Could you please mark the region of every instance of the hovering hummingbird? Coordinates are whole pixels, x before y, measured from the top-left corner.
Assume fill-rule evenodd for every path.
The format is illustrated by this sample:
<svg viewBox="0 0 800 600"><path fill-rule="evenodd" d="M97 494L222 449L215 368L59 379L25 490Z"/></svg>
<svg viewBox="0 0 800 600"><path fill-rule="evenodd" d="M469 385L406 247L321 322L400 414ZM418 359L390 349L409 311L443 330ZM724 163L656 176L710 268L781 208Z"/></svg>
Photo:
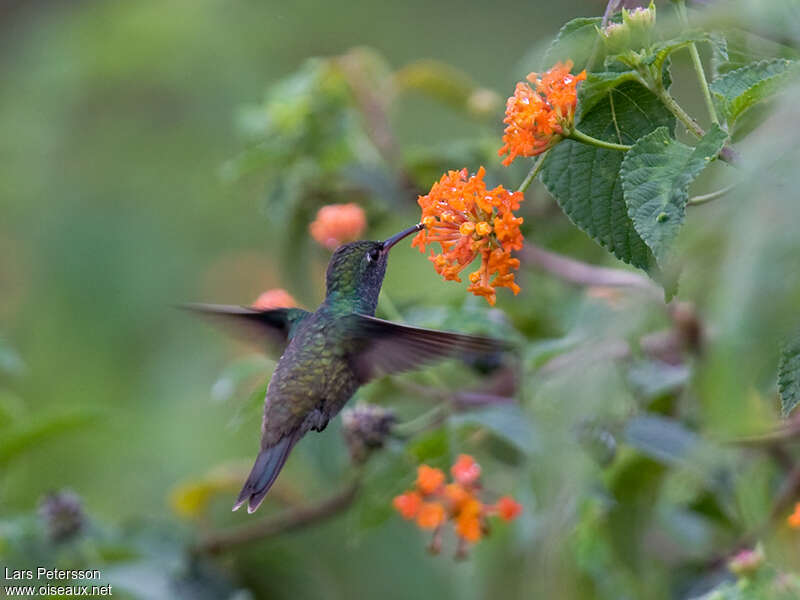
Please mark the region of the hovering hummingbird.
<svg viewBox="0 0 800 600"><path fill-rule="evenodd" d="M292 448L309 430L323 431L360 386L376 377L405 371L443 357L483 355L507 348L503 342L487 338L406 326L374 317L390 249L403 239L423 228L418 224L382 241L358 241L342 245L334 253L326 270L326 298L314 313L297 308L259 310L248 307L194 304L188 308L246 325L282 352L266 391L260 450L250 474L233 507L234 511L247 502L249 514L256 510L275 481Z"/></svg>

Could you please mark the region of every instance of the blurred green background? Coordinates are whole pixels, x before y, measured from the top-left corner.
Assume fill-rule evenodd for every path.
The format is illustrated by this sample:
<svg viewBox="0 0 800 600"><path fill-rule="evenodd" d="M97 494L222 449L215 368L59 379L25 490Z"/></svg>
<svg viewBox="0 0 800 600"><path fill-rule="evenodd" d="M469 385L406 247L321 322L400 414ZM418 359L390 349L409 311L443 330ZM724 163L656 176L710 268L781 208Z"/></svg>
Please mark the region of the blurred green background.
<svg viewBox="0 0 800 600"><path fill-rule="evenodd" d="M34 407L92 406L109 412L102 426L72 437L65 451L45 446L10 475L3 499L9 507L24 508L42 491L67 484L78 489L98 513L112 518L163 514L165 493L176 480L225 458L250 454L257 432L220 429L230 411L207 402L215 368L222 364L225 348L202 336L209 329L170 308L181 301L251 302L262 290L280 285L271 242L281 224L272 218L256 190L226 187L218 175L224 162L241 149L233 118L241 104L257 102L271 81L295 71L307 57L339 54L358 44L375 47L396 67L419 58L438 58L459 66L482 84L506 90L514 83L513 63L541 37L550 37L565 19L595 9L590 3L563 3L544 12L534 3L407 3L395 5L181 1L121 3L83 2L23 4L2 19L1 162L2 242L0 312L4 332L26 363L31 376L20 383L19 394ZM461 133L458 119L431 102L418 101L400 116L402 135L420 145ZM392 270L386 289L407 290L409 274ZM381 235L415 218L414 198L409 198L406 218L382 228ZM421 261L415 260L432 288L442 287ZM319 266L314 272L317 296L307 302L320 301L322 278Z"/></svg>
<svg viewBox="0 0 800 600"><path fill-rule="evenodd" d="M0 548L12 546L15 518L32 514L44 493L67 487L78 493L93 521L146 539L141 570L119 576L137 580L138 598L176 597L164 578L188 572L180 550L197 525L175 516L168 499L176 483L201 478L216 465L250 461L258 440L258 410L221 401L212 388L231 361L246 352L228 338L172 308L182 301L249 303L265 288L286 287L308 308L320 301L326 254L304 238L285 240L286 216L265 199L262 181L227 182L222 166L245 147L235 122L240 106L259 103L269 85L298 70L308 57L340 55L357 46L373 48L394 69L424 58L450 63L504 99L523 75L540 67L537 59L562 24L570 18L601 14L604 1L335 3L186 0L140 2L0 2L0 334L3 339L3 403L23 423L63 412L92 415L89 424L42 441L0 465ZM764 513L780 483L777 468L762 455L727 456L713 467L734 506L722 525L664 507L658 531L642 541L659 559L622 548L633 534L612 519L635 520L655 503L634 480L663 476L663 464L641 456L604 481L633 507L600 523L593 511L607 511L611 498L589 504L583 499L606 478L575 442L572 427L586 414L619 418L650 408L628 389L629 372L605 362L524 393L536 452L497 462L493 483L519 497L527 514L512 526L501 526L463 563L427 555L425 535L393 516L376 527L362 527L357 511L310 529L274 538L209 567L225 585L181 592L188 597L229 597L240 587L256 598L442 597L652 598L683 597L692 586L670 570L701 571L746 528L735 519ZM711 437L759 431L775 422L774 375L779 340L800 324L796 191L761 182L726 205L699 209L682 238L686 267L679 298L694 301L717 340L687 390L656 393L668 414ZM527 366L577 342L631 338L669 323L662 309L635 297L615 306L535 272L524 272L520 297L501 292L498 305L527 342ZM412 93L394 104L391 117L399 146L409 154L471 138L500 141L501 118L478 120ZM434 321L441 310L487 313L482 305L463 300L463 288L441 281L422 257L406 246L394 250L384 289L411 320ZM348 463L338 424L299 445L284 475L295 493L313 499L336 487ZM529 193L524 212L531 239L572 256L621 267L566 221L540 186ZM419 218L412 191L401 200L372 199L370 238L384 237ZM702 475L680 462L671 473L669 507L703 503ZM753 141L754 173L791 176L791 161L772 163L777 128ZM485 157L492 180L513 187L525 169L500 171L498 158L454 150L453 157ZM758 25L783 43L797 39L796 22L767 18ZM220 495L213 515L222 523L246 523L247 515L225 515L235 489ZM676 77L678 93L694 108L703 107L688 77ZM413 463L393 472L401 489L413 479ZM785 139L780 156L796 156L794 141ZM37 555L16 549L17 565ZM797 561L778 544L781 564ZM478 163L445 163L447 168L478 167ZM403 395L388 395L403 413ZM714 189L713 172L699 186ZM674 67L686 70L686 56L679 56Z"/></svg>

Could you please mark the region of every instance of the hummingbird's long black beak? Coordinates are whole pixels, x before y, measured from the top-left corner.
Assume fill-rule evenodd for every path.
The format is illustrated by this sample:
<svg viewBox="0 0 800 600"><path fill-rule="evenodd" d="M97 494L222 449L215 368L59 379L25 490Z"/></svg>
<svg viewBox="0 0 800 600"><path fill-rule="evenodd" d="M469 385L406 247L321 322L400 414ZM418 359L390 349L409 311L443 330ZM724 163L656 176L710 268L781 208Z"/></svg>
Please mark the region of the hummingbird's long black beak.
<svg viewBox="0 0 800 600"><path fill-rule="evenodd" d="M403 239L414 233L418 232L424 227L422 223L419 223L392 236L385 240L382 244L382 251L385 255L391 248L393 246Z"/></svg>

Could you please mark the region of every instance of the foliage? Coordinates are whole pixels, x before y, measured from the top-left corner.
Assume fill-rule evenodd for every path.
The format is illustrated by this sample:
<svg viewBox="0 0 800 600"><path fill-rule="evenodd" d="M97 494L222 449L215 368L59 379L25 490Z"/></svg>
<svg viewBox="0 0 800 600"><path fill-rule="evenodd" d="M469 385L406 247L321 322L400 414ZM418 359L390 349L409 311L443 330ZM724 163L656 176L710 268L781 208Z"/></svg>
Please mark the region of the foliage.
<svg viewBox="0 0 800 600"><path fill-rule="evenodd" d="M795 338L785 344L781 351L780 361L778 367L778 390L781 401L781 412L784 417L788 416L800 402L800 338Z"/></svg>
<svg viewBox="0 0 800 600"><path fill-rule="evenodd" d="M10 19L24 33L7 37L1 103L0 180L0 323L14 345L0 341L0 560L13 567L99 568L124 598L358 597L779 598L797 596L797 462L798 344L794 338L800 294L797 175L798 41L788 4L742 2L664 3L574 19L567 5L546 7L566 25L546 31L542 4L487 5L443 11L433 3L414 2L403 11L352 4L310 14L301 6L237 5L221 10L212 3L142 3L26 8ZM248 304L282 298L312 311L322 297L328 248L357 235L381 240L419 220L423 209L434 265L406 245L393 249L377 316L419 326L504 338L515 349L376 380L359 390L347 416L302 439L257 516L229 513L254 452L273 360L233 345L164 307L186 300ZM468 489L481 508L456 529L463 511L437 487L419 532L402 521L392 503L413 485L417 468L448 469L464 453L481 463L481 486ZM53 540L52 516L65 506L77 515L64 540ZM424 552L430 537L467 560L459 564ZM494 518L503 505L506 493L519 502L519 517L507 525ZM514 87L507 75L522 54L528 79ZM229 116L267 81L266 93L237 112L235 140ZM518 153L502 164L503 128ZM474 258L475 281L457 282ZM502 98L516 99L504 118Z"/></svg>

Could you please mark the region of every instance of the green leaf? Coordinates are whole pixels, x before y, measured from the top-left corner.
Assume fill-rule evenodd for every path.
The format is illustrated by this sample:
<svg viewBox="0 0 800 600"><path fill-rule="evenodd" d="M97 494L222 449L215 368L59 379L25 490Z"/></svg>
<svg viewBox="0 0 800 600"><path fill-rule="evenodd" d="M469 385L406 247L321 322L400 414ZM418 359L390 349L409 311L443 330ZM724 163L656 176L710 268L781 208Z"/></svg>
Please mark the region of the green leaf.
<svg viewBox="0 0 800 600"><path fill-rule="evenodd" d="M729 124L733 124L743 112L755 104L767 99L774 94L798 73L798 62L784 59L756 62L725 74L714 81L710 86L715 102L719 111Z"/></svg>
<svg viewBox="0 0 800 600"><path fill-rule="evenodd" d="M619 172L624 156L623 152L600 148L566 139L550 150L542 170L542 181L572 222L621 260L647 271L653 266L653 255L634 228L624 202ZM654 95L638 83L628 82L614 89L578 122L578 130L597 138L618 143L630 144L659 127L674 128L675 119Z"/></svg>
<svg viewBox="0 0 800 600"><path fill-rule="evenodd" d="M580 84L578 92L578 104L576 112L576 119L580 120L581 116L587 113L596 105L605 98L611 90L618 87L624 83L630 81L635 81L644 84L640 75L635 71L630 70L618 72L608 72L588 73L586 79Z"/></svg>
<svg viewBox="0 0 800 600"><path fill-rule="evenodd" d="M530 454L534 451L536 439L532 426L521 409L516 405L503 405L480 410L467 412L451 417L451 422L455 427L476 426L487 429L495 436L505 441L523 454Z"/></svg>
<svg viewBox="0 0 800 600"><path fill-rule="evenodd" d="M428 463L435 462L446 456L449 450L449 439L445 428L440 427L432 431L420 435L407 445L407 451L414 459L417 463Z"/></svg>
<svg viewBox="0 0 800 600"><path fill-rule="evenodd" d="M596 43L602 47L597 28L601 25L602 19L598 17L586 18L581 17L573 19L565 24L559 31L556 37L544 55L542 69L547 70L559 61L564 62L572 60L574 64L572 71L576 73L589 68L588 62Z"/></svg>
<svg viewBox="0 0 800 600"><path fill-rule="evenodd" d="M797 336L783 347L781 351L778 369L778 390L781 402L781 412L783 417L787 417L800 402L800 336Z"/></svg>
<svg viewBox="0 0 800 600"><path fill-rule="evenodd" d="M798 59L800 55L796 49L773 41L743 30L734 29L711 35L712 48L712 71L715 77L733 71L757 61L779 58Z"/></svg>
<svg viewBox="0 0 800 600"><path fill-rule="evenodd" d="M415 472L415 465L408 459L408 455L397 448L389 447L373 460L366 463L363 480L363 492L358 495L355 502L353 513L357 529L362 531L382 525L395 514L392 504L393 497L401 493L413 485Z"/></svg>
<svg viewBox="0 0 800 600"><path fill-rule="evenodd" d="M667 58L676 51L687 47L694 43L706 42L709 41L709 35L704 32L695 30L685 32L673 38L660 42L653 47L650 54L645 58L643 62L653 66L658 73L662 69Z"/></svg>
<svg viewBox="0 0 800 600"><path fill-rule="evenodd" d="M643 454L663 464L672 465L685 463L701 444L701 440L697 434L687 429L678 421L660 416L650 415L643 415L632 418L625 427L624 436L625 441Z"/></svg>
<svg viewBox="0 0 800 600"><path fill-rule="evenodd" d="M668 129L663 126L637 141L631 150L627 152L622 164L621 172L624 197L634 228L652 251L661 266L666 261L670 248L684 221L689 185L696 177L717 155L722 148L728 136L718 125L714 125L694 149L670 137Z"/></svg>

